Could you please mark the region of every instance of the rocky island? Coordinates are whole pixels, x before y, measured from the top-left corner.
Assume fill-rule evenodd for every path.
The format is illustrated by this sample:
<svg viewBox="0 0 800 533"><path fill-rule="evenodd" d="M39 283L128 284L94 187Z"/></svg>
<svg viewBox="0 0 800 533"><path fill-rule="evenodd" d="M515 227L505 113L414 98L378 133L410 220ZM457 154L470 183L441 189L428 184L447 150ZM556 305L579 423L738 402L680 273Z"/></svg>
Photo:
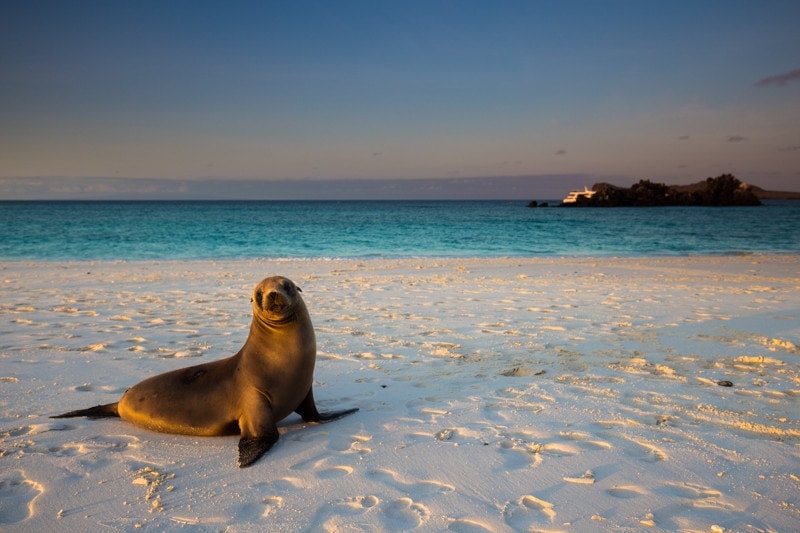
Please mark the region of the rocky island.
<svg viewBox="0 0 800 533"><path fill-rule="evenodd" d="M800 193L779 193L765 190L744 183L731 174L725 174L689 185L669 185L642 180L628 188L616 186L608 183L598 183L583 191L574 191L559 205L563 207L647 207L670 206L756 206L761 205L761 198L800 198Z"/></svg>

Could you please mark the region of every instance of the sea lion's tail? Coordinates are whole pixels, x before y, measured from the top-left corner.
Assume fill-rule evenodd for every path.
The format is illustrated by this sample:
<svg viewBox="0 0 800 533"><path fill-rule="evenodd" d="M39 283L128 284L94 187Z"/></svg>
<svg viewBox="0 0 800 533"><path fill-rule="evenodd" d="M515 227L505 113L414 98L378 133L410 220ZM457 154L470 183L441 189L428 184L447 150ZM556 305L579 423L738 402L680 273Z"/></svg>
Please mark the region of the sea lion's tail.
<svg viewBox="0 0 800 533"><path fill-rule="evenodd" d="M118 402L116 403L94 406L89 408L72 411L58 415L51 416L50 418L60 418L83 417L96 418L115 417L119 417L118 410Z"/></svg>

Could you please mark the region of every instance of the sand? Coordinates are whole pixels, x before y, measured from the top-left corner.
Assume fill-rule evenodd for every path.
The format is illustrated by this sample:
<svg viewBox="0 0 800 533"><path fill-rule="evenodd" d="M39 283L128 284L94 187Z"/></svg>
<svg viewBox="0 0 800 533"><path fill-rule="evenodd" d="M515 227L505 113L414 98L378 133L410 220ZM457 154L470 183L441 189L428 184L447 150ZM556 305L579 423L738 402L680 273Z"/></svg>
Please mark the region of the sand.
<svg viewBox="0 0 800 533"><path fill-rule="evenodd" d="M800 255L665 258L320 260L195 262L3 263L0 272L0 529L11 531L132 531L143 527L163 531L677 531L795 531L800 516ZM285 274L301 286L319 337L315 392L320 409L359 406L359 413L325 425L307 425L294 415L281 423L281 442L251 468L236 468L236 437L190 437L154 433L117 420L49 419L62 411L115 401L127 387L153 374L231 355L243 345L250 323L249 290L270 274Z"/></svg>

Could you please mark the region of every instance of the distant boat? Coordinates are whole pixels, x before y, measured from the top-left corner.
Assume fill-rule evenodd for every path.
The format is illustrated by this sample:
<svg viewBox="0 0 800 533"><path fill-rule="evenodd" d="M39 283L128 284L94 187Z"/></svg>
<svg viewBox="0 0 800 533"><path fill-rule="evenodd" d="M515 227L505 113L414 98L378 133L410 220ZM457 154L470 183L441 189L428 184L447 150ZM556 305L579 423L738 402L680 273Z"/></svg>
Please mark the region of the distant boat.
<svg viewBox="0 0 800 533"><path fill-rule="evenodd" d="M563 204L567 204L576 203L579 198L590 198L597 193L595 191L591 190L586 187L585 186L583 191L575 190L569 192L569 193L562 201Z"/></svg>

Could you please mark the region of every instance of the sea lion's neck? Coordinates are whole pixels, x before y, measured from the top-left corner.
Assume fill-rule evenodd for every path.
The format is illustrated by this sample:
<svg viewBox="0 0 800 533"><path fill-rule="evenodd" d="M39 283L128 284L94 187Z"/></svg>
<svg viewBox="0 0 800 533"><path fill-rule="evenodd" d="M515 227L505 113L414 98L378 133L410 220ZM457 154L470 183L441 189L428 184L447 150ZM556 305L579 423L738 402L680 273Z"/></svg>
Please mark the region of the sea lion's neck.
<svg viewBox="0 0 800 533"><path fill-rule="evenodd" d="M282 338L298 336L303 337L313 336L313 329L306 315L304 320L304 314L302 309L295 309L294 311L277 320L267 319L261 316L255 315L252 320L249 335L245 347L249 345L256 345L261 346L265 344L272 345L276 342L281 342Z"/></svg>

